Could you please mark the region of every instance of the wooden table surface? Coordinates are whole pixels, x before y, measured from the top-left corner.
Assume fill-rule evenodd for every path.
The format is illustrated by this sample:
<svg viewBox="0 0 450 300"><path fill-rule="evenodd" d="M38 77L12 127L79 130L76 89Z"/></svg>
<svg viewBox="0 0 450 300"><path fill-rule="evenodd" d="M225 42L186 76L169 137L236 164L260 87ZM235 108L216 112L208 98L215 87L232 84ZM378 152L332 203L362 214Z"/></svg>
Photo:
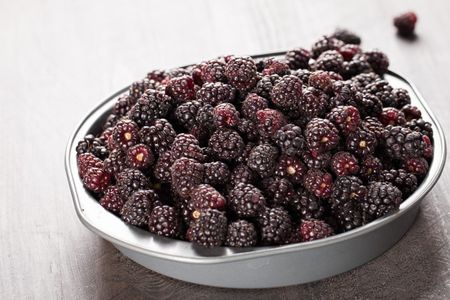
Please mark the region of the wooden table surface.
<svg viewBox="0 0 450 300"><path fill-rule="evenodd" d="M211 297L215 299L362 298L450 298L450 227L449 172L447 168L433 191L426 197L417 220L409 232L397 245L380 257L357 269L320 282L283 288L263 290L233 290L199 286L164 277L138 265L123 256L109 243L87 230L78 220L74 210L63 166L63 152L70 134L78 122L94 105L120 88L141 77L150 69L174 67L229 53L252 54L287 49L296 46L308 46L318 37L340 26L352 29L361 34L366 48L378 47L389 54L392 69L410 78L424 95L446 130L450 132L448 113L450 97L450 3L446 0L424 1L343 1L152 1L146 0L124 1L14 1L0 0L0 226L0 299L206 299ZM406 41L398 38L392 25L392 16L410 8L419 14L418 40Z"/></svg>

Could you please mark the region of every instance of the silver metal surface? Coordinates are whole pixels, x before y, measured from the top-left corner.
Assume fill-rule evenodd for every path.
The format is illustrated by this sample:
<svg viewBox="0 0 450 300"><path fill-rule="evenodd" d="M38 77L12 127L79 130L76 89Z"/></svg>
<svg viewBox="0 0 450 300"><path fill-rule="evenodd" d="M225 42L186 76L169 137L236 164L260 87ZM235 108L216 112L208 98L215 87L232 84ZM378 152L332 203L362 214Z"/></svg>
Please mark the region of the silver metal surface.
<svg viewBox="0 0 450 300"><path fill-rule="evenodd" d="M444 166L446 153L445 139L440 125L424 100L413 85L396 73L390 71L385 77L393 86L407 89L411 95L412 103L420 108L424 119L432 123L434 130L434 157L428 174L420 186L407 200L402 203L398 212L351 231L321 240L290 245L241 249L222 247L214 249L206 249L195 247L191 243L159 237L140 229L127 225L114 215L105 210L84 188L78 174L76 162L76 145L87 133L99 131L102 123L111 109L116 98L127 90L126 88L111 96L91 111L75 130L68 143L65 156L65 166L76 212L82 223L88 228L110 242L125 255L140 264L162 274L178 279L195 283L220 287L247 288L268 288L309 282L332 276L359 266L380 255L391 247L400 239L413 223L421 201L438 180ZM279 55L284 53L273 53L258 57Z"/></svg>

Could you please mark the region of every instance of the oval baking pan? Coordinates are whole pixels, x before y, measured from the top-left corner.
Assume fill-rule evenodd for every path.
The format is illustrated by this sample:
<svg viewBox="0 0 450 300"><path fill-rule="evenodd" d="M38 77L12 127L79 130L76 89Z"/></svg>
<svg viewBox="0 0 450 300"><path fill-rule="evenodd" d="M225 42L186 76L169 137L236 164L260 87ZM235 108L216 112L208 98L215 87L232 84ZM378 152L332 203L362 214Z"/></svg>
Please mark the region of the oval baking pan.
<svg viewBox="0 0 450 300"><path fill-rule="evenodd" d="M258 247L241 249L226 247L210 249L199 248L188 242L164 238L126 224L119 218L101 207L98 202L83 186L78 174L75 149L78 142L88 133L100 131L103 122L112 108L116 98L128 89L123 89L102 102L85 117L70 138L65 155L65 168L76 212L82 223L89 229L110 242L127 257L148 268L165 275L185 281L211 286L237 288L267 288L291 285L315 281L347 271L365 263L380 255L394 245L407 231L415 220L421 201L436 183L444 167L446 152L445 138L440 125L425 101L414 86L401 76L389 70L385 77L394 87L401 87L408 90L413 104L419 107L425 120L431 122L434 130L434 157L427 176L415 192L402 203L398 212L351 231L320 240L282 246ZM282 55L286 52L281 52L254 56L256 58Z"/></svg>

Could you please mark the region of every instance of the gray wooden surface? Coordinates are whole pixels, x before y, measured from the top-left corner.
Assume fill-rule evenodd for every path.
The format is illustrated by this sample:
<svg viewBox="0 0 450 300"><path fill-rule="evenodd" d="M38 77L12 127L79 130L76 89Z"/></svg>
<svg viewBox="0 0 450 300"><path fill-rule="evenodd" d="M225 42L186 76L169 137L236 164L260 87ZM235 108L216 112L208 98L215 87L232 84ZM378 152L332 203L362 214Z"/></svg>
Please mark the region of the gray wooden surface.
<svg viewBox="0 0 450 300"><path fill-rule="evenodd" d="M418 219L408 234L393 248L382 256L356 270L316 283L269 290L227 290L194 285L167 278L143 268L124 257L108 243L84 228L75 215L63 167L63 154L66 141L77 123L96 103L154 68L173 67L228 53L253 54L308 45L321 34L330 32L337 26L350 27L362 35L366 48L379 47L390 55L393 70L406 75L415 82L446 129L450 131L448 113L450 94L450 4L447 0L423 1L207 1L67 1L0 1L0 299L204 299L209 298L220 299L381 298L397 299L414 298L450 298L450 226L449 173L447 168L434 190L427 196ZM414 9L419 14L418 39L413 42L401 40L395 34L391 16L408 9Z"/></svg>

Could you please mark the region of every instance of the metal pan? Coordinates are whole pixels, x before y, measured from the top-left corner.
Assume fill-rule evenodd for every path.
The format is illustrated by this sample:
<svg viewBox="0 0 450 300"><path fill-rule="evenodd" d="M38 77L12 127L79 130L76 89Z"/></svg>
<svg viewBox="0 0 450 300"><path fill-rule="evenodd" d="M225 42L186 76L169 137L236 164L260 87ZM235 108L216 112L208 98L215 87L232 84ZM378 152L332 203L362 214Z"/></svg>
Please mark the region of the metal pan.
<svg viewBox="0 0 450 300"><path fill-rule="evenodd" d="M114 215L105 210L84 188L78 174L76 162L76 145L87 133L99 131L103 121L111 110L115 99L128 89L123 89L105 100L91 111L82 121L70 138L65 155L65 168L76 212L82 223L89 229L109 241L126 256L146 267L162 274L185 281L212 286L236 288L267 288L291 285L315 281L347 271L365 263L380 255L391 247L403 236L413 223L419 209L420 202L436 183L444 167L446 152L445 138L441 126L416 88L403 77L393 72L388 72L385 77L393 86L407 89L411 96L412 103L420 108L424 119L432 123L434 130L434 157L428 174L420 186L407 200L402 203L398 212L351 231L321 240L282 246L260 247L241 249L222 247L215 249L204 249L195 247L191 243L159 237L143 230L127 225ZM255 56L255 58L282 55L284 52Z"/></svg>

